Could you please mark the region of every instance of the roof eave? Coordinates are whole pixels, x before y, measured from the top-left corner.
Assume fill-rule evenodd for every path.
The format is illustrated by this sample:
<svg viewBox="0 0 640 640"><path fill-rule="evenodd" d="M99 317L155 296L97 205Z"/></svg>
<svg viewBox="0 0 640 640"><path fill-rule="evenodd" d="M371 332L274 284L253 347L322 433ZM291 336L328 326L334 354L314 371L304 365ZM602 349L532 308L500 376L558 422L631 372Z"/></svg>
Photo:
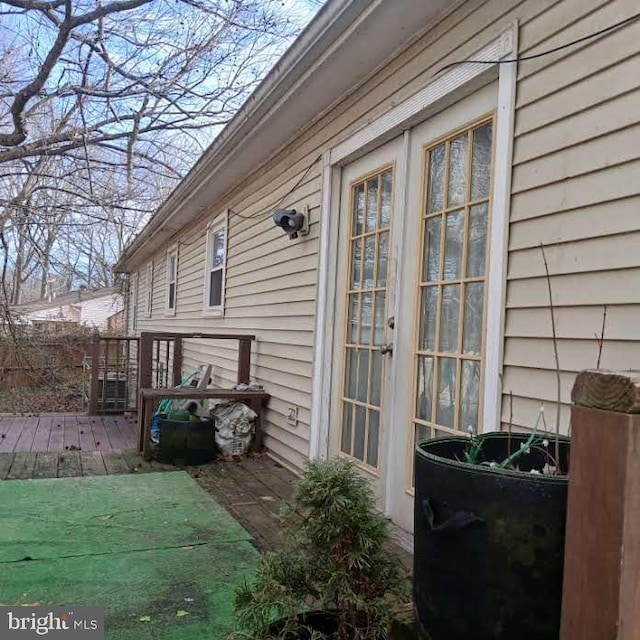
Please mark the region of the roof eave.
<svg viewBox="0 0 640 640"><path fill-rule="evenodd" d="M122 255L114 268L116 272L126 273L134 270L213 204L221 199L245 177L271 159L297 134L351 92L401 48L458 4L461 0L431 0L427 3L417 3L413 0L330 0L288 50L186 176L177 186Z"/></svg>
<svg viewBox="0 0 640 640"><path fill-rule="evenodd" d="M212 168L225 153L226 149L244 136L244 129L252 129L262 112L270 110L270 106L278 101L282 92L291 88L297 79L307 71L317 59L326 45L324 41L328 33L340 27L343 31L349 24L355 9L360 10L370 4L370 0L337 0L326 4L267 75L184 178L179 183L120 257L114 268L115 273L127 272L127 259L132 256L154 231L159 226L171 216L186 193L205 176L209 174Z"/></svg>

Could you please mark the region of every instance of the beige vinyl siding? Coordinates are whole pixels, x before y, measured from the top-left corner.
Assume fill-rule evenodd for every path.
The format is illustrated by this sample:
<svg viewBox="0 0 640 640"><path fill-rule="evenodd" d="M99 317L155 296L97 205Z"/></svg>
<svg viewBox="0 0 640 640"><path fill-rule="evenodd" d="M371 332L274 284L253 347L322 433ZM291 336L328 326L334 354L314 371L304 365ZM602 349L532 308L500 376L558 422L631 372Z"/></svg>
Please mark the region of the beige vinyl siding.
<svg viewBox="0 0 640 640"><path fill-rule="evenodd" d="M152 318L140 318L140 330L153 330L251 333L259 338L253 346L251 376L265 385L272 397L265 415L267 425L265 442L272 452L299 468L308 452L314 307L317 275L318 225L312 223L310 236L302 242L292 242L264 215L251 221L245 221L230 213L225 306L225 316L221 318L206 314L203 309L205 272L206 227L213 215L205 217L179 237L176 316L166 316L164 310L166 291L166 262L158 259L154 282L154 306ZM213 364L212 377L214 385L229 388L236 382L237 350L235 342L203 340L188 340L184 349L184 370L189 371L202 364ZM288 406L298 407L298 425L294 427L286 423ZM245 216L245 206L242 201L235 207ZM310 213L317 221L318 205ZM301 204L313 204L308 197Z"/></svg>
<svg viewBox="0 0 640 640"><path fill-rule="evenodd" d="M257 336L252 355L252 377L262 382L272 397L267 414L265 443L272 453L298 468L308 454L317 274L322 153L424 87L442 64L470 55L517 21L520 26L520 53L535 53L610 24L635 10L633 1L553 0L468 0L304 130L269 162L258 168L220 201L212 202L197 222L170 241L179 243L176 315L165 317L166 277L166 245L154 257L153 318L139 317L139 330L247 332ZM638 25L632 25L596 42L520 65L518 77L504 354L504 393L513 392L515 426L530 427L534 424L541 399L545 401L548 423L554 416L555 378L545 284L537 245L546 243L552 278L558 317L563 398L566 403L575 372L583 366L594 366L597 353L592 337L602 324L601 304L610 304L603 366L624 367L637 360L633 323L640 324L640 269L640 252L631 250L640 232L637 177L640 166L640 132L636 125L640 94L640 58L637 54ZM230 208L224 318L216 318L203 313L206 224L226 208ZM216 385L234 384L236 351L227 344L194 341L185 346L185 369L211 361ZM294 242L272 224L270 214L276 204L289 207L310 206L311 234ZM285 417L289 406L299 407L299 425L289 425ZM312 165L295 192L279 202Z"/></svg>
<svg viewBox="0 0 640 640"><path fill-rule="evenodd" d="M640 190L637 178L640 170L640 54L637 46L640 30L637 22L602 38L541 59L519 65L509 252L503 393L513 392L513 425L529 428L536 420L542 400L548 425L555 424L556 376L547 287L539 244L544 242L551 275L561 375L562 431L568 431L570 394L576 371L597 366L599 349L595 336L601 333L604 304L607 308L605 340L601 356L602 368L622 369L637 368L640 357ZM605 27L635 12L638 5L631 0L559 2L520 28L520 54L532 54ZM508 421L508 401L503 401L502 421Z"/></svg>

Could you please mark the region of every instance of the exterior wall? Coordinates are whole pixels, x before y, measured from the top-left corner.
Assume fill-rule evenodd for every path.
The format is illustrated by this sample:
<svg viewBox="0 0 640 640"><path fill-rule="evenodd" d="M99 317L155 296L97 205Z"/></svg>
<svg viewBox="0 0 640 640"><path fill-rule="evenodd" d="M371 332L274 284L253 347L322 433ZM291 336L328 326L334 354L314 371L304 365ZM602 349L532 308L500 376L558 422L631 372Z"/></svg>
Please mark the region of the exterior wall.
<svg viewBox="0 0 640 640"><path fill-rule="evenodd" d="M110 295L81 302L79 305L81 309L80 316L80 323L98 329L107 329L107 321L109 317L123 309L123 297L119 294L110 294Z"/></svg>
<svg viewBox="0 0 640 640"><path fill-rule="evenodd" d="M544 243L551 277L557 331L562 393L562 423L565 430L569 425L570 393L577 370L596 367L599 347L595 338L602 331L603 307L607 305L605 338L600 367L615 369L639 368L640 356L640 189L637 177L640 164L640 55L638 48L640 22L596 40L542 59L522 63L519 67L509 250L503 393L514 392L513 424L527 427L535 423L541 399L546 403L547 424L555 423L556 377L547 287L539 243ZM533 54L609 26L637 11L634 0L572 0L545 4L550 8L523 24L520 33L520 55ZM503 420L508 420L509 402L503 400Z"/></svg>
<svg viewBox="0 0 640 640"><path fill-rule="evenodd" d="M637 123L640 103L640 56L637 52L639 22L597 40L519 65L504 350L504 396L513 392L513 421L516 428L534 425L541 399L545 401L548 424L554 418L555 372L546 286L539 244L546 244L558 323L564 426L568 425L568 395L576 370L596 365L597 347L594 335L601 330L603 304L608 304L606 337L601 366L612 368L638 367L639 355L640 286L633 286L640 274L640 215L640 188L635 177L640 165L640 129ZM247 332L258 336L252 356L252 376L262 382L272 397L267 415L265 443L277 457L299 467L308 453L318 254L321 154L426 85L440 65L469 56L518 19L520 55L533 54L601 29L635 12L634 0L468 0L300 135L268 165L251 175L222 201L214 202L196 223L173 238L179 245L176 314L165 315L166 246L154 256L153 307L151 319L146 317L146 263L140 266L138 293L138 330ZM225 209L230 207L225 316L217 319L203 313L206 224ZM216 384L235 383L235 350L221 344L193 341L185 346L185 368L212 362ZM280 207L310 206L311 229L308 238L291 242L271 221L270 212L313 163L313 167ZM289 406L299 407L298 426L287 424L286 413ZM507 419L509 402L503 402L503 420Z"/></svg>
<svg viewBox="0 0 640 640"><path fill-rule="evenodd" d="M30 321L59 321L76 323L80 323L80 308L76 305L65 305L63 306L53 307L30 313L25 315L26 319Z"/></svg>

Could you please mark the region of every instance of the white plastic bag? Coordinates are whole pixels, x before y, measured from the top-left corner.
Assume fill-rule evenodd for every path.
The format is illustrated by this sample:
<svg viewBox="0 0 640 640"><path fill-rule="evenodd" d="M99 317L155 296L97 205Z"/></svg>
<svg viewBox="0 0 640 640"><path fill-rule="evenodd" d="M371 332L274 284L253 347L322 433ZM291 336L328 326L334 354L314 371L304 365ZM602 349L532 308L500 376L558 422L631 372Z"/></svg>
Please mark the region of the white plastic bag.
<svg viewBox="0 0 640 640"><path fill-rule="evenodd" d="M257 414L245 404L240 402L225 402L216 405L210 410L210 414L215 420L216 431L215 438L216 443L223 455L243 455L248 451L254 432L254 424Z"/></svg>

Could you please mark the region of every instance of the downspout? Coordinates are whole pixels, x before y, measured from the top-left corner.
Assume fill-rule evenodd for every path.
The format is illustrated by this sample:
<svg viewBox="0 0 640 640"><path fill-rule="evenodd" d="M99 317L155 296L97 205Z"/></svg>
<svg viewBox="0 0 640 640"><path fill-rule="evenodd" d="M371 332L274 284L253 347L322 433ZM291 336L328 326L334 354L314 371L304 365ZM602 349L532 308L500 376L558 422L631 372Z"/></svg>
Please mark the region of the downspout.
<svg viewBox="0 0 640 640"><path fill-rule="evenodd" d="M123 287L124 291L124 329L125 337L129 335L130 306L130 296L131 274L127 273L122 273L124 285Z"/></svg>

